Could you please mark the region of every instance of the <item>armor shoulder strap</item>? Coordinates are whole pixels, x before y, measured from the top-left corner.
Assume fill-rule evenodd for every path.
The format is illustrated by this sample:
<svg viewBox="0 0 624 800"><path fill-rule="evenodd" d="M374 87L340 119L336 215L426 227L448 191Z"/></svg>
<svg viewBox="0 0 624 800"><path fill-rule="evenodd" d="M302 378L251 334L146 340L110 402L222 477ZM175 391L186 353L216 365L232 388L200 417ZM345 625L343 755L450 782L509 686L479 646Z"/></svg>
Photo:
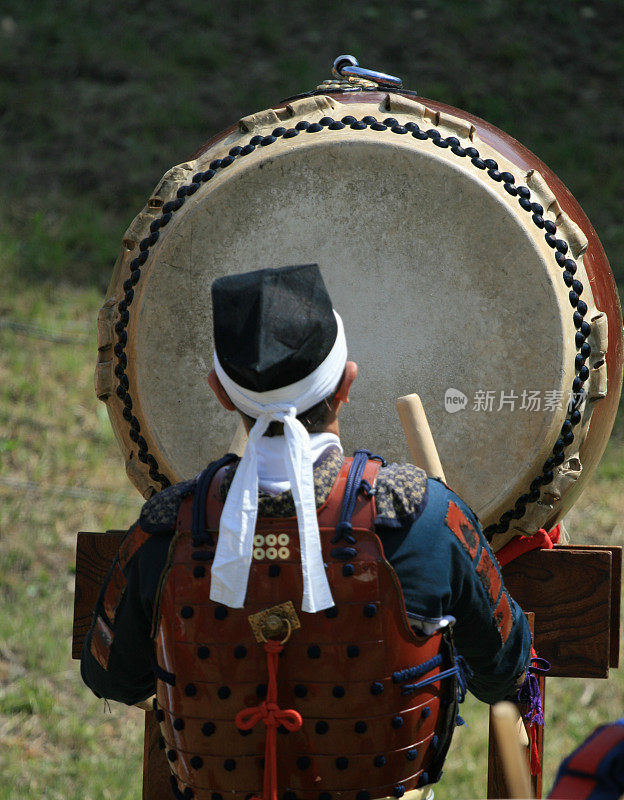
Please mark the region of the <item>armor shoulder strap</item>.
<svg viewBox="0 0 624 800"><path fill-rule="evenodd" d="M374 522L377 515L374 494L377 477L380 466L379 461L370 458L368 451L358 450L353 458L346 458L325 503L318 509L319 527L341 529L354 527L374 531Z"/></svg>
<svg viewBox="0 0 624 800"><path fill-rule="evenodd" d="M204 506L205 508L205 528L209 531L218 531L220 520L224 505L224 501L222 497L222 482L230 468L231 462L229 462L220 466L213 474L210 484L206 489Z"/></svg>
<svg viewBox="0 0 624 800"><path fill-rule="evenodd" d="M215 484L214 477L222 470L238 458L235 454L229 453L220 459L211 463L197 478L197 488L194 493L192 513L192 529L193 543L197 545L205 542L210 539L208 532L212 521L207 513L207 497L212 497L211 486Z"/></svg>

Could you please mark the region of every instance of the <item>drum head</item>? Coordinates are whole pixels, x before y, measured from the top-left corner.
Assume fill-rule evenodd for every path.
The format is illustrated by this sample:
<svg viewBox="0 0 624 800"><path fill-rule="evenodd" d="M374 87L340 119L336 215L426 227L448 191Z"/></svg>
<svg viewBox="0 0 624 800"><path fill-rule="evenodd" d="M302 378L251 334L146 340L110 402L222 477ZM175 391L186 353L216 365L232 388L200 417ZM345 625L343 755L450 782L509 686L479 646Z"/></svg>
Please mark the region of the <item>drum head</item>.
<svg viewBox="0 0 624 800"><path fill-rule="evenodd" d="M198 176L183 203L165 206L166 225L156 226L158 235L140 245L149 256L117 270L112 289L140 266L140 277L134 285L124 349L132 408L126 419L135 414L157 467L151 470L172 482L190 477L228 450L239 420L220 406L207 386L213 350L210 286L221 275L299 263L318 263L337 311L344 317L349 353L360 369L350 404L341 412L340 427L346 452L362 446L391 460L410 460L395 408L396 397L414 392L421 396L448 481L487 524L495 523L542 471L564 424L575 368L575 325L566 287L542 227L535 224L505 183L433 140L348 128L282 138L238 157L206 179ZM251 134L239 131L209 149L193 165L183 165L186 186L197 168L207 171L214 155L226 156L233 143L248 145ZM156 208L151 219L162 217L163 208ZM527 178L517 173L516 187Z"/></svg>

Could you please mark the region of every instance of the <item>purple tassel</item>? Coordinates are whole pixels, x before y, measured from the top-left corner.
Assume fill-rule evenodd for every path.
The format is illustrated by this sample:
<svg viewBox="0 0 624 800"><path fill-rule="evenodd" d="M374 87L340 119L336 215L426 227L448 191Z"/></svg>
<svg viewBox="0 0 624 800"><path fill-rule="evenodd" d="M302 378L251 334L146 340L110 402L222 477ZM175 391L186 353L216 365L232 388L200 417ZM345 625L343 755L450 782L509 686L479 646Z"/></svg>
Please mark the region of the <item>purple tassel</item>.
<svg viewBox="0 0 624 800"><path fill-rule="evenodd" d="M527 671L526 677L518 693L518 701L522 704L528 706L527 714L523 714L523 719L529 722L539 725L544 725L544 720L542 703L537 676Z"/></svg>
<svg viewBox="0 0 624 800"><path fill-rule="evenodd" d="M544 659L534 657L531 660L531 665L528 667L525 679L518 693L518 702L528 707L527 713L523 715L523 719L532 724L540 725L544 725L544 718L543 709L537 674L540 673L544 674L550 670L550 663Z"/></svg>
<svg viewBox="0 0 624 800"><path fill-rule="evenodd" d="M528 706L528 711L522 718L528 723L530 730L530 772L532 776L540 774L541 768L537 743L538 736L537 732L538 726L544 725L544 718L543 709L537 674L544 674L550 670L549 662L534 655L530 661L526 676L517 696L519 703Z"/></svg>

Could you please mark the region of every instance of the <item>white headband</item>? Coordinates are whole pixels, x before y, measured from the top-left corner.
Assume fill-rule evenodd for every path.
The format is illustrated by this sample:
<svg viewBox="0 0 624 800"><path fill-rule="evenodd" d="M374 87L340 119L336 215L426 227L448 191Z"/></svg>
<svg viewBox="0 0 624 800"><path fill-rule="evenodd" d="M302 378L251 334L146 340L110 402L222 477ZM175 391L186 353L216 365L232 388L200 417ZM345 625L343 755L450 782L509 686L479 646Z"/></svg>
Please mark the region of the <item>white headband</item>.
<svg viewBox="0 0 624 800"><path fill-rule="evenodd" d="M334 311L337 324L337 336L331 351L322 363L308 376L288 386L264 392L255 392L239 386L224 372L215 351L214 362L217 375L226 392L236 407L249 416L256 418L256 423L250 431L246 449L238 466L221 516L218 542L212 569L210 600L238 609L244 605L253 551L253 541L258 510L258 488L257 443L273 420L283 423L288 453L287 466L298 522L303 580L302 611L313 613L334 606L323 562L315 500L313 467L308 433L296 416L330 395L337 387L345 368L347 352L343 323L339 315Z"/></svg>

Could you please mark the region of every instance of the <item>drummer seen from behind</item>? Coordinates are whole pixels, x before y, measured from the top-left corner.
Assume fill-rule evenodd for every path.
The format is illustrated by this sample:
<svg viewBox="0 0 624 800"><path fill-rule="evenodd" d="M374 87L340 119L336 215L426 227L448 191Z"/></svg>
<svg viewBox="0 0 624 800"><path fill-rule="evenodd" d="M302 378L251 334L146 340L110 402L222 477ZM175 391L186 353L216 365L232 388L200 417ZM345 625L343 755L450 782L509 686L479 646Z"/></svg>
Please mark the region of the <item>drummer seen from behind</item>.
<svg viewBox="0 0 624 800"><path fill-rule="evenodd" d="M96 695L133 705L155 694L154 709L162 734L160 742L170 763L172 797L216 800L261 794L264 800L359 800L406 795L412 800L430 796L429 784L438 781L465 686L485 704L515 697L530 655L531 636L526 618L504 587L499 567L470 508L444 484L410 464L388 464L364 450L346 460L340 440L339 417L357 374L357 365L348 359L343 321L333 308L317 264L263 270L220 278L212 286L215 354L208 382L222 406L241 415L249 435L243 458L227 455L194 478L158 493L144 505L138 522L129 530L101 593L82 655L82 677Z"/></svg>

